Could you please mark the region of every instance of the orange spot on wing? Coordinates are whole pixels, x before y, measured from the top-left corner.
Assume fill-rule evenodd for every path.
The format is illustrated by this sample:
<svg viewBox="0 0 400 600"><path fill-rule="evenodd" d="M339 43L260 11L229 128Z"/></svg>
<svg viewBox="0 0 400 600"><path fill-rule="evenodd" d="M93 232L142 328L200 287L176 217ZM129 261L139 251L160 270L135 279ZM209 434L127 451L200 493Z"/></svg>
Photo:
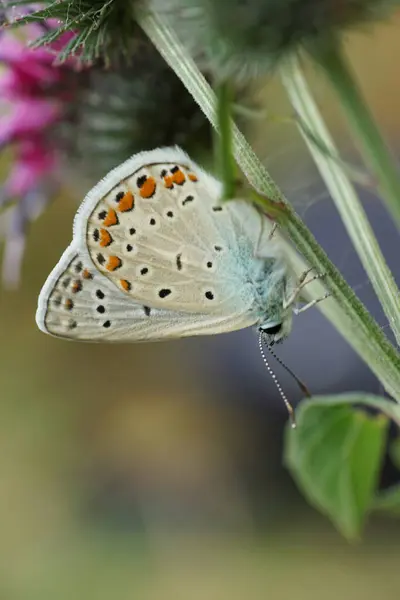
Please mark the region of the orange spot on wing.
<svg viewBox="0 0 400 600"><path fill-rule="evenodd" d="M149 198L153 196L156 190L156 183L153 177L148 177L144 182L140 189L140 195L144 198Z"/></svg>
<svg viewBox="0 0 400 600"><path fill-rule="evenodd" d="M112 243L113 239L109 232L105 229L101 229L100 232L100 246L102 247L106 247L110 245Z"/></svg>
<svg viewBox="0 0 400 600"><path fill-rule="evenodd" d="M118 224L118 218L115 210L110 208L103 222L106 227L112 226Z"/></svg>
<svg viewBox="0 0 400 600"><path fill-rule="evenodd" d="M93 277L93 276L88 269L84 269L84 271L82 273L82 278L87 279L92 279Z"/></svg>
<svg viewBox="0 0 400 600"><path fill-rule="evenodd" d="M73 301L71 299L67 299L65 302L65 308L68 310L72 310L73 306Z"/></svg>
<svg viewBox="0 0 400 600"><path fill-rule="evenodd" d="M131 290L131 285L129 281L121 279L120 282L121 287L127 292Z"/></svg>
<svg viewBox="0 0 400 600"><path fill-rule="evenodd" d="M82 284L80 280L75 280L72 286L72 291L73 293L77 293L82 290Z"/></svg>
<svg viewBox="0 0 400 600"><path fill-rule="evenodd" d="M186 178L183 172L180 169L173 173L172 179L175 184L179 185L182 185L186 180Z"/></svg>
<svg viewBox="0 0 400 600"><path fill-rule="evenodd" d="M108 260L106 265L106 269L110 271L114 271L122 266L122 261L119 257L115 256L110 256Z"/></svg>
<svg viewBox="0 0 400 600"><path fill-rule="evenodd" d="M122 198L118 203L118 210L121 212L127 212L133 209L134 203L134 197L132 193L133 192L127 191Z"/></svg>
<svg viewBox="0 0 400 600"><path fill-rule="evenodd" d="M171 188L173 187L173 177L171 176L167 176L165 177L164 178L164 183L166 187L170 189Z"/></svg>
<svg viewBox="0 0 400 600"><path fill-rule="evenodd" d="M197 176L193 173L189 173L188 178L189 176L190 181L195 182L199 181L198 180Z"/></svg>

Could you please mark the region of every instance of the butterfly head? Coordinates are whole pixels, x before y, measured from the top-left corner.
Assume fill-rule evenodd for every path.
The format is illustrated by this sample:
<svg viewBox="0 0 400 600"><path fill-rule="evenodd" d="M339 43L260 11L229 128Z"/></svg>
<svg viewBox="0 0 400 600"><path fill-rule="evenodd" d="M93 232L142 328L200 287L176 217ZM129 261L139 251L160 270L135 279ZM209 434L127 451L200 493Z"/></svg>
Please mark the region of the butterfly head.
<svg viewBox="0 0 400 600"><path fill-rule="evenodd" d="M275 344L283 341L289 334L291 329L292 319L291 313L283 314L281 320L277 321L277 320L266 322L260 325L259 330L262 335L264 340L269 347Z"/></svg>

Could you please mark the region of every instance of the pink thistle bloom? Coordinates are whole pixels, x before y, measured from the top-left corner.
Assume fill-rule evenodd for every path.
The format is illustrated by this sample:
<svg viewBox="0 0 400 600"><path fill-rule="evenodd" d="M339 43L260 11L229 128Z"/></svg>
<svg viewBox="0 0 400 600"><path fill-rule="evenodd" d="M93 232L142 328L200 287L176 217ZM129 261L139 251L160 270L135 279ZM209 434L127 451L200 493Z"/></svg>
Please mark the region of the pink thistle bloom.
<svg viewBox="0 0 400 600"><path fill-rule="evenodd" d="M24 248L26 231L31 221L36 218L48 203L58 186L57 173L60 158L56 140L52 132L57 124L66 117L69 103L74 98L74 89L70 85L75 63L71 61L61 66L56 66L54 52L60 44L64 45L73 34L67 34L51 48L31 49L25 46L24 41L15 38L11 32L0 34L0 60L7 68L0 73L0 99L3 115L0 119L0 147L11 145L14 152L14 163L8 177L1 187L0 208L10 203L16 203L7 210L10 214L5 236L5 244L3 270L3 280L6 285L13 286L18 283ZM36 36L43 32L38 27L27 27L26 31Z"/></svg>
<svg viewBox="0 0 400 600"><path fill-rule="evenodd" d="M36 136L44 132L45 128L50 126L62 116L62 108L55 103L47 100L34 98L26 98L25 100L13 102L13 108L11 113L0 120L0 145L3 146L8 143L22 141L30 136Z"/></svg>
<svg viewBox="0 0 400 600"><path fill-rule="evenodd" d="M18 145L16 160L5 185L6 196L11 197L22 197L29 193L31 190L39 188L42 180L50 173L54 171L57 165L57 159L54 152L46 145L40 137L29 136L21 141Z"/></svg>

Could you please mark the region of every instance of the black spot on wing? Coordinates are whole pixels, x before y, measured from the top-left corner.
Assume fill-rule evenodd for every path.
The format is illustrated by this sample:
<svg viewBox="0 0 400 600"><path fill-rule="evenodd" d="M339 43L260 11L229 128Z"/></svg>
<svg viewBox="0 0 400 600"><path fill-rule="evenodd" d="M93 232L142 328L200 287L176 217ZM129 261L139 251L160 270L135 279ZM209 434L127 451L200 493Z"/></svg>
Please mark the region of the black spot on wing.
<svg viewBox="0 0 400 600"><path fill-rule="evenodd" d="M183 200L182 205L183 206L184 206L189 203L192 202L193 202L194 198L193 196L189 195Z"/></svg>

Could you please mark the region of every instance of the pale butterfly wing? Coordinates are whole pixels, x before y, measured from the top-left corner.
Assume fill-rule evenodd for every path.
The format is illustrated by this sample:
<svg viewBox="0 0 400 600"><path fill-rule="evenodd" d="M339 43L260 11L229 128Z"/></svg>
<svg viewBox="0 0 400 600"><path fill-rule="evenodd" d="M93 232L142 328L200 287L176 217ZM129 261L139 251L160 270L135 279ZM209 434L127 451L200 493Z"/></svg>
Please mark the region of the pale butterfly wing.
<svg viewBox="0 0 400 600"><path fill-rule="evenodd" d="M254 251L252 245L257 239L261 219L254 209L248 211L253 217L253 239L248 234L243 236L243 244L238 244L243 218L232 205L219 205L221 189L219 182L202 171L182 151L162 152L163 162L157 162L152 152L142 155L139 164L135 156L132 163L125 163L127 169L119 168L115 179L113 171L89 194L78 214L76 233L79 242L87 249L96 268L118 287L137 301L168 309L195 312L237 313L248 309L251 302L251 285L246 283L246 274L243 270L244 255L251 256Z"/></svg>
<svg viewBox="0 0 400 600"><path fill-rule="evenodd" d="M275 251L267 240L266 221L255 208L242 200L220 206L221 184L202 170L180 149L160 149L134 156L109 174L88 194L76 216L73 241L50 276L40 295L36 322L43 331L72 339L134 341L223 332L245 327L256 323L264 309L255 293L255 281L274 272ZM262 248L263 259L256 259Z"/></svg>
<svg viewBox="0 0 400 600"><path fill-rule="evenodd" d="M101 341L113 342L159 340L185 336L224 332L244 327L243 315L214 315L198 313L194 314L156 308L140 304L116 288L109 280L96 270L84 254L71 245L65 252L62 258L49 277L40 295L37 316L37 322L41 330L52 335L72 340Z"/></svg>

